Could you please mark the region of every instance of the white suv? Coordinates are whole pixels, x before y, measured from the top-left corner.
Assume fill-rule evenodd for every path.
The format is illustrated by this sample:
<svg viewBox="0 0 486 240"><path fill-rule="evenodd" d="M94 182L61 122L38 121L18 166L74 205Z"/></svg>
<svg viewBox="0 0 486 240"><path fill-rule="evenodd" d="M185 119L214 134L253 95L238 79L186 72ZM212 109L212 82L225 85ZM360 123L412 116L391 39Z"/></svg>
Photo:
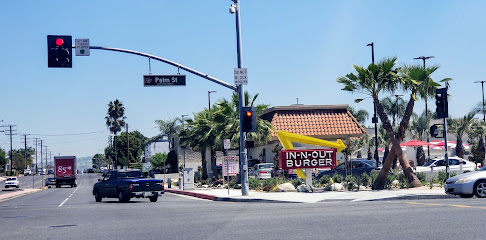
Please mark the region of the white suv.
<svg viewBox="0 0 486 240"><path fill-rule="evenodd" d="M17 177L8 177L6 181L5 182L5 188L7 188L14 187L19 188L19 180L18 182Z"/></svg>

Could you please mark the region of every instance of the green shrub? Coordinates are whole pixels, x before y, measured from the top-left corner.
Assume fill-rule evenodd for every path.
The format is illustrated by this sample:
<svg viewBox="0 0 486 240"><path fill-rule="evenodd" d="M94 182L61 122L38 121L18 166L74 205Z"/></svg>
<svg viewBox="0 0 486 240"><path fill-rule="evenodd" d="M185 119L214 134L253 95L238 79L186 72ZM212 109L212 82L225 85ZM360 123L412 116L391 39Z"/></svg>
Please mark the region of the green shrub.
<svg viewBox="0 0 486 240"><path fill-rule="evenodd" d="M427 183L426 178L426 174L423 172L419 172L417 173L416 174L416 175L419 180L422 184L422 185L426 185Z"/></svg>
<svg viewBox="0 0 486 240"><path fill-rule="evenodd" d="M296 188L304 183L302 181L300 178L295 178L297 179L293 179L291 183L292 183L292 186L293 184L295 188Z"/></svg>
<svg viewBox="0 0 486 240"><path fill-rule="evenodd" d="M339 174L335 174L332 178L334 183L342 183L344 178L343 177L343 176Z"/></svg>
<svg viewBox="0 0 486 240"><path fill-rule="evenodd" d="M450 174L450 178L451 177L457 176L457 172L451 172Z"/></svg>
<svg viewBox="0 0 486 240"><path fill-rule="evenodd" d="M371 185L373 186L378 176L379 172L380 171L374 170L372 170L370 174L371 181Z"/></svg>
<svg viewBox="0 0 486 240"><path fill-rule="evenodd" d="M354 189L355 177L351 175L347 175L345 179L345 184L348 190L352 190Z"/></svg>
<svg viewBox="0 0 486 240"><path fill-rule="evenodd" d="M442 187L446 180L447 176L448 175L444 172L438 172L437 181L441 186Z"/></svg>
<svg viewBox="0 0 486 240"><path fill-rule="evenodd" d="M410 186L407 178L403 172L399 172L397 176L397 180L399 181L399 187L402 188L409 188L409 186Z"/></svg>
<svg viewBox="0 0 486 240"><path fill-rule="evenodd" d="M372 181L370 176L366 173L362 173L358 178L356 182L358 186L358 191L360 186L364 186L366 187L370 186L371 182Z"/></svg>
<svg viewBox="0 0 486 240"><path fill-rule="evenodd" d="M277 180L274 178L269 178L271 179L266 179L262 181L261 180L262 189L265 191L270 191L275 187L277 186Z"/></svg>
<svg viewBox="0 0 486 240"><path fill-rule="evenodd" d="M261 188L261 184L259 179L257 178L249 178L249 189L255 190L259 190Z"/></svg>
<svg viewBox="0 0 486 240"><path fill-rule="evenodd" d="M328 175L324 175L319 179L319 183L322 185L328 184L330 180L330 176Z"/></svg>
<svg viewBox="0 0 486 240"><path fill-rule="evenodd" d="M397 175L395 174L389 174L387 177L386 181L385 182L385 188L390 189L391 189L392 186L391 185L392 182L397 179Z"/></svg>

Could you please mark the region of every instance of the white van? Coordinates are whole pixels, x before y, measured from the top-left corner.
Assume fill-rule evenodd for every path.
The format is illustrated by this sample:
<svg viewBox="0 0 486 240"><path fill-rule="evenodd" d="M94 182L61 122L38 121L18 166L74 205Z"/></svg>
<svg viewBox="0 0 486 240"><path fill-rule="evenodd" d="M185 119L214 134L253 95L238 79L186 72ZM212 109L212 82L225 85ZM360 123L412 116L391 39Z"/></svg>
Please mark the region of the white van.
<svg viewBox="0 0 486 240"><path fill-rule="evenodd" d="M32 173L31 169L24 169L24 176L27 176L32 174Z"/></svg>

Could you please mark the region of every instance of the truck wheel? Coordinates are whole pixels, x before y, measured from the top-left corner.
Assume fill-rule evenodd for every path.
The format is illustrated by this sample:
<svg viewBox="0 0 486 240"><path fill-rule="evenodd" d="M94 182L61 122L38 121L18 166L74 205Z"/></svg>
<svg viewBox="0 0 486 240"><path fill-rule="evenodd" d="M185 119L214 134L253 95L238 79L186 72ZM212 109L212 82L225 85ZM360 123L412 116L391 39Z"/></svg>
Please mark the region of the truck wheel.
<svg viewBox="0 0 486 240"><path fill-rule="evenodd" d="M96 191L95 194L95 201L97 202L101 202L102 200L102 198L98 191Z"/></svg>
<svg viewBox="0 0 486 240"><path fill-rule="evenodd" d="M118 193L118 197L120 202L127 202L131 199L126 196L125 195L123 192L123 191L120 190Z"/></svg>
<svg viewBox="0 0 486 240"><path fill-rule="evenodd" d="M150 202L156 202L158 200L158 196L153 196L149 197Z"/></svg>
<svg viewBox="0 0 486 240"><path fill-rule="evenodd" d="M60 187L59 184L56 184L56 188L59 188Z"/></svg>

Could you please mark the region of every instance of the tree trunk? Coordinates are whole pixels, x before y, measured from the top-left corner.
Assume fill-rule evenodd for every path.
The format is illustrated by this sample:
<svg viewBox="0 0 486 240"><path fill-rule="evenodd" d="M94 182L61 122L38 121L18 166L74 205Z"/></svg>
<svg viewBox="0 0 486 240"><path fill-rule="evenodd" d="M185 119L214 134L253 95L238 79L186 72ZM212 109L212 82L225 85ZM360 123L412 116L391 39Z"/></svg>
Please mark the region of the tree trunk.
<svg viewBox="0 0 486 240"><path fill-rule="evenodd" d="M204 180L208 178L208 174L206 164L206 148L202 148L201 150L202 164L202 179Z"/></svg>
<svg viewBox="0 0 486 240"><path fill-rule="evenodd" d="M392 159L396 154L397 156L403 171L409 182L410 187L416 187L421 186L421 183L413 172L407 159L400 146L400 142L403 138L405 136L405 132L412 114L414 104L414 100L411 96L403 117L399 127L395 135L383 107L379 101L378 95L373 96L375 104L377 107L377 111L383 126L385 130L386 130L392 144L392 149L390 153L384 163L379 175L375 182L374 189L383 189L384 185L392 164Z"/></svg>
<svg viewBox="0 0 486 240"><path fill-rule="evenodd" d="M417 166L422 166L425 162L425 154L424 150L422 146L419 146L417 149L417 156L416 154L417 162Z"/></svg>
<svg viewBox="0 0 486 240"><path fill-rule="evenodd" d="M216 161L216 150L213 148L211 148L211 163L213 175L213 177L215 180L219 178L219 177Z"/></svg>
<svg viewBox="0 0 486 240"><path fill-rule="evenodd" d="M482 168L485 164L485 152L486 152L484 144L483 137L481 137L478 144L479 151L481 154L480 153L481 159L481 166Z"/></svg>
<svg viewBox="0 0 486 240"><path fill-rule="evenodd" d="M457 139L456 150L456 155L461 158L465 158L464 157L465 152L463 144L462 139L458 137Z"/></svg>

